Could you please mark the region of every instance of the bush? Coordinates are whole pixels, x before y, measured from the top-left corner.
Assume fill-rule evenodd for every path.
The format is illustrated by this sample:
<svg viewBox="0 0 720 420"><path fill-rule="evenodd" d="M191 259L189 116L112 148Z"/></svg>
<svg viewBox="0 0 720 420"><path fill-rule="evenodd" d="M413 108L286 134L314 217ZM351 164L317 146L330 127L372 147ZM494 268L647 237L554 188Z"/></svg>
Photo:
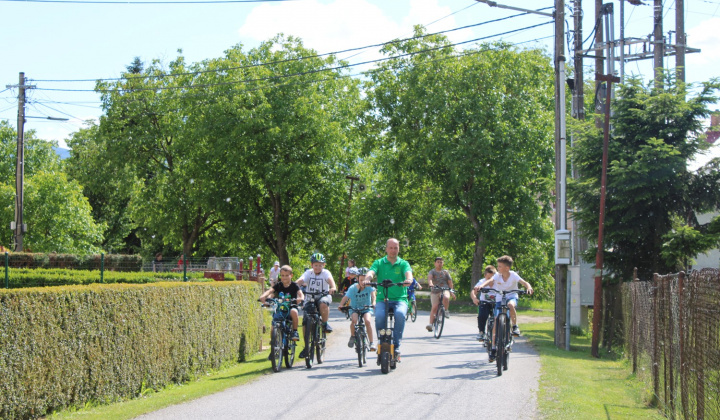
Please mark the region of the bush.
<svg viewBox="0 0 720 420"><path fill-rule="evenodd" d="M100 272L96 271L61 269L11 269L9 273L9 288L16 288L75 285L86 285L100 282ZM183 281L183 273L165 272L126 272L104 271L103 276L103 283L111 284L116 283L138 284L153 283L167 281ZM202 272L188 272L188 278L193 281L200 282L213 281L210 279L205 279Z"/></svg>
<svg viewBox="0 0 720 420"><path fill-rule="evenodd" d="M215 282L210 283L158 283L150 285L98 285L0 291L0 418L32 418L42 416L55 409L92 402L108 402L136 397L148 389L159 389L171 383L183 382L229 361L242 361L258 348L263 315L255 303L261 288L254 282Z"/></svg>
<svg viewBox="0 0 720 420"><path fill-rule="evenodd" d="M100 270L101 266L101 255L87 255L83 256L71 254L62 254L52 253L48 254L38 253L9 253L8 257L9 261L9 266L13 268L60 268L94 270ZM142 264L142 258L138 255L106 254L104 257L104 269L107 271L140 271Z"/></svg>

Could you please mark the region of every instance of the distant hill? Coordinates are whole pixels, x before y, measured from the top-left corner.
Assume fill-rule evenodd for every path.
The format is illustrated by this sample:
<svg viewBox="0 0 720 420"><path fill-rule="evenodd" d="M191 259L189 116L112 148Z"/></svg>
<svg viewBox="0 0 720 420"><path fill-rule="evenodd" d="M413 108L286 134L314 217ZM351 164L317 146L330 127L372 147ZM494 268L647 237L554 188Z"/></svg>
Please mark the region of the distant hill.
<svg viewBox="0 0 720 420"><path fill-rule="evenodd" d="M60 156L61 160L63 160L70 157L70 153L69 149L66 149L58 147L53 147L54 151Z"/></svg>

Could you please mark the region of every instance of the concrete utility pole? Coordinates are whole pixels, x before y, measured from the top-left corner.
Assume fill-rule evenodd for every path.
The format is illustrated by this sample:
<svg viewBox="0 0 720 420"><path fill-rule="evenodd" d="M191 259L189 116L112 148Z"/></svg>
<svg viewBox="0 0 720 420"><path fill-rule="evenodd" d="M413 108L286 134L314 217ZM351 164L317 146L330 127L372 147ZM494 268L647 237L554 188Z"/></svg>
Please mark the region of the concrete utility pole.
<svg viewBox="0 0 720 420"><path fill-rule="evenodd" d="M555 156L556 178L556 248L558 245L557 234L567 232L566 225L566 145L565 110L565 5L564 0L555 0L555 11L554 15L555 25ZM559 264L556 256L555 279L555 333L554 342L557 348L566 348L569 338L567 331L569 324L569 314L567 310L567 280L568 264Z"/></svg>
<svg viewBox="0 0 720 420"><path fill-rule="evenodd" d="M24 134L26 90L36 87L25 84L25 76L24 72L19 72L19 85L6 85L7 88L19 88L18 103L17 137L16 172L15 218L10 228L14 230L15 247L14 248L15 252L23 252L23 234L27 231L27 227L24 223L23 215L24 201Z"/></svg>
<svg viewBox="0 0 720 420"><path fill-rule="evenodd" d="M676 68L676 77L678 82L685 83L685 61L686 39L684 25L684 0L676 0Z"/></svg>
<svg viewBox="0 0 720 420"><path fill-rule="evenodd" d="M654 18L653 41L654 47L653 51L654 63L653 67L654 71L655 88L661 88L663 85L663 70L664 66L663 63L665 43L663 33L663 18L662 11L663 13L662 0L654 0Z"/></svg>

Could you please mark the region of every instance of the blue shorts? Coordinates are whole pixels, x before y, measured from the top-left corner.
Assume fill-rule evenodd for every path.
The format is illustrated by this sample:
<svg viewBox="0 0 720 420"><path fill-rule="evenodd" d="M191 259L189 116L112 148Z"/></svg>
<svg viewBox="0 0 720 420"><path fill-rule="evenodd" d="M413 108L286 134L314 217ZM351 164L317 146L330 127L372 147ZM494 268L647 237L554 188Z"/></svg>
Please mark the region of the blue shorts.
<svg viewBox="0 0 720 420"><path fill-rule="evenodd" d="M494 315L492 316L496 317L499 315L501 307L501 302L496 302L496 304L494 310ZM511 298L513 299L509 299L506 301L508 305L509 307L512 302L516 308L517 306L517 299L515 298ZM508 315L509 317L509 313L508 311Z"/></svg>

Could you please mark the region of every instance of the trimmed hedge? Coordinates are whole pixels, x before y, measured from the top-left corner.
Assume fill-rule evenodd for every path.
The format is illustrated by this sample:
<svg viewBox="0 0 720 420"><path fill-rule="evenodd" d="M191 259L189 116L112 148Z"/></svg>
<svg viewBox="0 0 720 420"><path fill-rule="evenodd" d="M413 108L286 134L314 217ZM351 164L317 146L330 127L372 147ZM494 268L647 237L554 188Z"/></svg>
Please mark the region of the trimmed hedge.
<svg viewBox="0 0 720 420"><path fill-rule="evenodd" d="M258 284L247 282L213 282L209 283L159 283L144 285L98 285L0 291L0 418L36 418L63 407L82 405L91 401L104 403L136 397L147 389L159 389L171 383L183 382L229 361L242 361L258 349L263 316L255 301L261 292Z"/></svg>
<svg viewBox="0 0 720 420"><path fill-rule="evenodd" d="M9 288L16 288L73 285L86 285L100 282L100 271L95 271L60 269L10 269L9 274ZM111 284L116 283L139 284L169 281L183 281L183 273L167 272L130 272L104 271L103 276L103 283ZM203 278L203 272L188 272L188 277L191 281L202 282L214 280ZM4 279L1 282L4 287Z"/></svg>
<svg viewBox="0 0 720 420"><path fill-rule="evenodd" d="M101 255L89 255L83 256L72 254L62 254L52 253L48 254L40 253L9 253L8 257L9 261L9 266L15 268L61 268L91 270L100 270L101 266ZM140 271L142 266L142 257L138 255L106 254L104 258L104 269L107 271Z"/></svg>

